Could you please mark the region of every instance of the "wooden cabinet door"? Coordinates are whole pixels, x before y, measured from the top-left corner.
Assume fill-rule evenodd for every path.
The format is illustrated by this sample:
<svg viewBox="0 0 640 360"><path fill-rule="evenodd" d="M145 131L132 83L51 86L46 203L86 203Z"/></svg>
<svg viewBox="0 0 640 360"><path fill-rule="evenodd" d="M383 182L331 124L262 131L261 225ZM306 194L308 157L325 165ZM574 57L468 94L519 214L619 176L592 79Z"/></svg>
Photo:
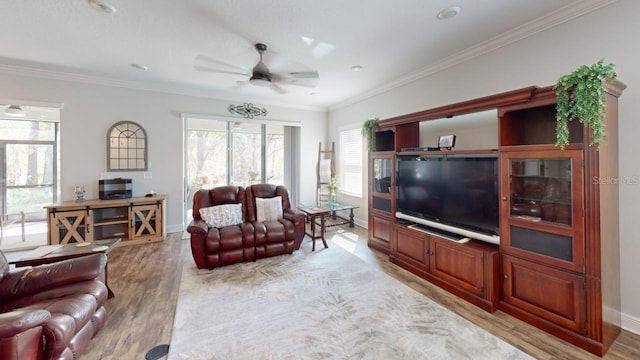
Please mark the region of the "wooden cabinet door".
<svg viewBox="0 0 640 360"><path fill-rule="evenodd" d="M50 244L66 244L70 242L84 242L93 240L92 231L91 210L59 211L50 211L48 218L48 227Z"/></svg>
<svg viewBox="0 0 640 360"><path fill-rule="evenodd" d="M575 274L541 265L503 254L502 260L503 272L503 301L536 316L540 317L564 327L580 333L585 333L586 305L585 278Z"/></svg>
<svg viewBox="0 0 640 360"><path fill-rule="evenodd" d="M409 229L403 226L395 226L395 236L392 241L391 246L391 256L404 263L415 268L419 271L424 272L428 271L429 255L428 257L429 247L429 236L424 233Z"/></svg>
<svg viewBox="0 0 640 360"><path fill-rule="evenodd" d="M133 229L130 233L130 239L135 240L149 238L156 238L162 236L162 207L158 204L154 204L152 205L133 205L131 208L131 225Z"/></svg>
<svg viewBox="0 0 640 360"><path fill-rule="evenodd" d="M481 297L484 295L484 255L482 251L475 250L436 236L430 236L430 251L429 270L431 274L459 288Z"/></svg>
<svg viewBox="0 0 640 360"><path fill-rule="evenodd" d="M375 248L388 254L390 249L390 242L392 238L393 232L393 220L385 217L377 216L370 216L369 229L369 245Z"/></svg>
<svg viewBox="0 0 640 360"><path fill-rule="evenodd" d="M395 153L391 152L377 152L371 153L370 162L370 182L369 187L370 201L369 201L371 213L378 213L382 215L392 216L395 212Z"/></svg>

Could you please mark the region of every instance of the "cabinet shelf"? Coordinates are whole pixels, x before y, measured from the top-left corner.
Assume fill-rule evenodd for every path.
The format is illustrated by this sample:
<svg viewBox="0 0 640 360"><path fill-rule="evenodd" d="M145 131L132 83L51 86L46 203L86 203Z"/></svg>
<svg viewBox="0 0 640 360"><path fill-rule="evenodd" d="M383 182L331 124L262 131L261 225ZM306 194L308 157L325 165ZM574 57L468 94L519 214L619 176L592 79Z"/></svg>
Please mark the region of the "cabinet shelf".
<svg viewBox="0 0 640 360"><path fill-rule="evenodd" d="M529 175L511 174L510 177L512 178L533 179L552 179L568 181L570 180L570 178L562 176L544 175Z"/></svg>
<svg viewBox="0 0 640 360"><path fill-rule="evenodd" d="M570 205L573 203L567 199L558 200L541 198L525 197L516 196L512 195L511 197L512 201L527 203L533 205L551 205L555 204L562 205Z"/></svg>
<svg viewBox="0 0 640 360"><path fill-rule="evenodd" d="M113 219L109 220L102 220L99 222L94 222L93 226L103 226L119 224L126 224L129 222L128 219L120 220L122 219Z"/></svg>
<svg viewBox="0 0 640 360"><path fill-rule="evenodd" d="M553 222L544 220L540 218L540 220L528 219L526 215L512 215L509 220L512 225L520 227L527 228L539 231L545 231L551 233L557 233L566 235L570 235L573 230L570 225Z"/></svg>

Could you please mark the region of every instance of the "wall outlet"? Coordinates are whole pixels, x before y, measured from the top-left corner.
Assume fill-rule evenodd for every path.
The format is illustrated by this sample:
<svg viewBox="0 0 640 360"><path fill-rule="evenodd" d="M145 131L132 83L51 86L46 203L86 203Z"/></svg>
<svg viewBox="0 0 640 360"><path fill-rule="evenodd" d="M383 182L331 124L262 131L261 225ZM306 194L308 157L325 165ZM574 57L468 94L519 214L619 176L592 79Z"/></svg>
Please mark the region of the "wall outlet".
<svg viewBox="0 0 640 360"><path fill-rule="evenodd" d="M144 172L143 176L145 180L152 179L152 172Z"/></svg>

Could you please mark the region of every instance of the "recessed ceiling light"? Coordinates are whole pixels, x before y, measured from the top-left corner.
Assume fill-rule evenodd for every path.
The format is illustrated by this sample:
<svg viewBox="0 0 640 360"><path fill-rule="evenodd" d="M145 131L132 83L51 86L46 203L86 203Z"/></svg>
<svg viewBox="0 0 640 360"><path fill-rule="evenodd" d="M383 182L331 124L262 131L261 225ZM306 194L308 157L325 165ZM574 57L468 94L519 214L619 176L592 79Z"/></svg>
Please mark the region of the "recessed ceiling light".
<svg viewBox="0 0 640 360"><path fill-rule="evenodd" d="M88 0L88 2L92 7L105 13L111 14L116 12L117 10L113 5L103 2L99 0Z"/></svg>
<svg viewBox="0 0 640 360"><path fill-rule="evenodd" d="M144 65L135 63L130 64L131 67L138 70L147 71L148 69L148 67Z"/></svg>
<svg viewBox="0 0 640 360"><path fill-rule="evenodd" d="M352 70L356 72L361 70L364 68L360 65L355 65L351 67Z"/></svg>
<svg viewBox="0 0 640 360"><path fill-rule="evenodd" d="M450 19L458 15L461 9L459 6L451 6L442 10L437 14L437 18L441 20Z"/></svg>

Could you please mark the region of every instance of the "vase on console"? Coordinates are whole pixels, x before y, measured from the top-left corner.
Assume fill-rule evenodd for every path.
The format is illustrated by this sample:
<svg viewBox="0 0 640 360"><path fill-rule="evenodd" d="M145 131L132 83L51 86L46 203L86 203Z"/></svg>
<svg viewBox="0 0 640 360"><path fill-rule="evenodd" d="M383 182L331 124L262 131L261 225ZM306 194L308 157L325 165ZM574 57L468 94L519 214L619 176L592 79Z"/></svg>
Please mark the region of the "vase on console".
<svg viewBox="0 0 640 360"><path fill-rule="evenodd" d="M337 201L338 180L337 176L333 176L327 186L328 192L329 190L328 197L328 204L331 206L335 205Z"/></svg>
<svg viewBox="0 0 640 360"><path fill-rule="evenodd" d="M328 202L330 206L334 206L337 202L337 197L335 192L333 191L329 193L329 200Z"/></svg>

